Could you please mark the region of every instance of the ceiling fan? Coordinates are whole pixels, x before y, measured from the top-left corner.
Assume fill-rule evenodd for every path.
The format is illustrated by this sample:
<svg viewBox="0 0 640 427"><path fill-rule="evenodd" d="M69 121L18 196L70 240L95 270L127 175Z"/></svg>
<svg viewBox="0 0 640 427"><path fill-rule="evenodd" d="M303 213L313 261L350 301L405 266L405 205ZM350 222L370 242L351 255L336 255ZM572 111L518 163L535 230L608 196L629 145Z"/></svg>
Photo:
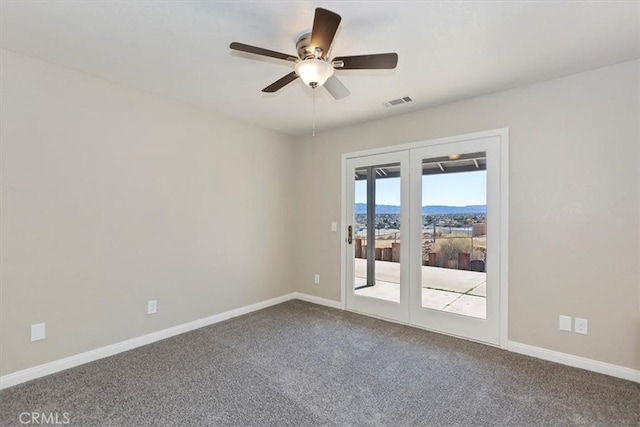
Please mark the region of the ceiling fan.
<svg viewBox="0 0 640 427"><path fill-rule="evenodd" d="M350 92L334 74L334 70L375 69L392 69L396 67L398 59L397 53L389 53L366 55L335 57L331 60L329 55L332 42L341 21L341 16L331 11L321 8L316 8L313 25L311 33L304 34L298 40L296 44L298 56L291 55L236 42L230 43L230 48L234 50L295 62L295 70L263 89L262 92L275 92L300 77L304 83L314 89L323 85L336 100L346 97Z"/></svg>

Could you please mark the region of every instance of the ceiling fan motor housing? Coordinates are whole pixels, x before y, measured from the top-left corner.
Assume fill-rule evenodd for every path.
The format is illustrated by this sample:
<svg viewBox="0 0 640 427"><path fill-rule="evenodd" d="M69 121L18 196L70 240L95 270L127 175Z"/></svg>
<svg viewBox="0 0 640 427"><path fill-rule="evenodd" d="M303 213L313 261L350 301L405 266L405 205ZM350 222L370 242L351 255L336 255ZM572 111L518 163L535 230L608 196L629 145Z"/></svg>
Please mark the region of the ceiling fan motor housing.
<svg viewBox="0 0 640 427"><path fill-rule="evenodd" d="M312 49L310 45L311 41L311 33L305 33L299 37L296 46L298 54L301 60L296 64L295 69L296 74L301 77L305 84L313 88L321 86L333 75L334 71L333 66L325 60L324 53L319 49Z"/></svg>
<svg viewBox="0 0 640 427"><path fill-rule="evenodd" d="M315 58L316 56L315 52L311 49L310 45L311 41L311 32L303 34L299 37L296 46L297 51L299 58L303 60L310 58ZM324 52L321 53L324 55Z"/></svg>

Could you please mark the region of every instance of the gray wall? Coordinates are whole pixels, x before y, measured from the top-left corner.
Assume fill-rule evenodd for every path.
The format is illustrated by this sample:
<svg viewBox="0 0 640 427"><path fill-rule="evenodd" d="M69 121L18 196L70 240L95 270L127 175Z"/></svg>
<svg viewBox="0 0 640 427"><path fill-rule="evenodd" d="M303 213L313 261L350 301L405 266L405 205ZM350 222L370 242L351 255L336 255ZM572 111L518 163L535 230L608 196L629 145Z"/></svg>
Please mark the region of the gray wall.
<svg viewBox="0 0 640 427"><path fill-rule="evenodd" d="M640 62L627 63L364 124L321 133L301 139L297 145L296 162L298 213L297 282L302 292L334 300L340 300L340 234L330 232L330 221L340 221L341 153L506 127L510 130L509 187L509 339L515 341L640 370L640 150ZM589 319L589 334L585 336L558 331L559 313ZM313 273L321 274L322 285L313 285Z"/></svg>
<svg viewBox="0 0 640 427"><path fill-rule="evenodd" d="M2 50L1 149L2 216L1 329L1 374L5 374L281 295L294 291L290 262L293 256L290 226L294 216L292 167L294 151L290 138L97 79ZM30 324L47 322L47 339L30 343ZM148 299L158 299L158 313L150 317L145 313Z"/></svg>
<svg viewBox="0 0 640 427"><path fill-rule="evenodd" d="M340 298L340 237L330 231L330 222L340 220L340 161L341 153L503 127L510 128L510 219L509 336L512 340L640 370L640 196L639 61L632 62L386 119L307 137L292 138L2 50L1 144L2 236L0 375L12 372L295 291L336 300ZM559 313L589 318L589 336L561 333L557 326ZM29 343L29 324L47 321L47 340ZM146 300L158 299L159 313L146 316ZM313 285L313 273L321 274L322 284Z"/></svg>

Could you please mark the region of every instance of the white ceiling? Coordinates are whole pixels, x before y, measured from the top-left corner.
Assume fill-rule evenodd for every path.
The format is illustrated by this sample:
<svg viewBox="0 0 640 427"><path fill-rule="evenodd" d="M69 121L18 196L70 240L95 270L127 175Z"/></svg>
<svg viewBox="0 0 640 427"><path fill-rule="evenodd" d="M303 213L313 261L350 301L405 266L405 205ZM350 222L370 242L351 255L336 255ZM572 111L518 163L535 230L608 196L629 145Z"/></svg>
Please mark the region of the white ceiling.
<svg viewBox="0 0 640 427"><path fill-rule="evenodd" d="M344 126L625 61L640 58L640 2L553 2L353 1L335 2L251 1L1 1L0 43L3 48L218 112L291 135L310 133L312 114L312 90L298 80L274 94L263 94L261 89L293 70L293 63L232 52L228 47L233 40L295 55L295 39L311 28L315 6L321 6L339 13L343 19L332 49L335 56L390 52L399 53L398 69L379 71L338 70L337 75L350 90L351 96L336 102L323 88L315 93L318 130ZM415 102L395 107L382 107L382 101L410 95Z"/></svg>

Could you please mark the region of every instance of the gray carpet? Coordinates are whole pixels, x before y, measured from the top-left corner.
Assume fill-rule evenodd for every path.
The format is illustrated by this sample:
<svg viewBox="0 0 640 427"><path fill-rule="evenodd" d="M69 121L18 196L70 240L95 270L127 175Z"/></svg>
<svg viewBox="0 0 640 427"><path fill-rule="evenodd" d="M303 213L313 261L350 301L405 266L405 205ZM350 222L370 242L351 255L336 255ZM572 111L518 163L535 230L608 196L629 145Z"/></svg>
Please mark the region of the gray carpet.
<svg viewBox="0 0 640 427"><path fill-rule="evenodd" d="M299 301L282 304L7 389L0 392L0 424L6 426L21 425L18 419L20 412L68 412L72 425L85 426L519 426L640 426L640 385L630 382L511 353L495 348Z"/></svg>

